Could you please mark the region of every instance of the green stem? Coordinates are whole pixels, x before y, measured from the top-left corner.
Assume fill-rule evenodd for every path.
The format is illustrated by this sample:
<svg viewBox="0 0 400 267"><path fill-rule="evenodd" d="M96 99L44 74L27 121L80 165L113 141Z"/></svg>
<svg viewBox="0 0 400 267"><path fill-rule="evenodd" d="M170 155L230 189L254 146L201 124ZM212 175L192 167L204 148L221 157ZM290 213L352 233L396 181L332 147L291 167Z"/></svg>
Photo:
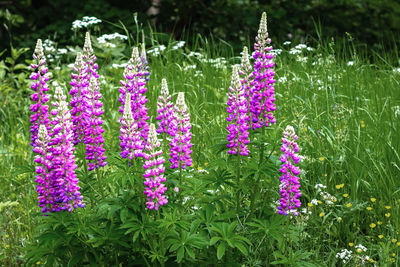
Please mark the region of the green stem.
<svg viewBox="0 0 400 267"><path fill-rule="evenodd" d="M264 151L265 147L263 143L262 142L260 149L260 154L258 166L257 178L253 189L253 194L251 195L250 206L250 212L249 219L251 218L254 212L255 204L255 203L257 199L259 188L259 184L260 178L261 176L259 171L261 167L264 157ZM265 133L265 126L263 126L262 129L262 137L264 137Z"/></svg>
<svg viewBox="0 0 400 267"><path fill-rule="evenodd" d="M101 172L99 168L96 168L96 176L98 183L100 187L100 193L101 197L104 197L104 189L105 189L103 185L102 177L101 176Z"/></svg>
<svg viewBox="0 0 400 267"><path fill-rule="evenodd" d="M141 254L144 261L147 267L151 267L145 256L142 254Z"/></svg>
<svg viewBox="0 0 400 267"><path fill-rule="evenodd" d="M240 165L241 161L240 160L240 155L239 150L238 148L237 155L237 159L238 159L236 171L236 178L237 194L236 199L237 197L236 210L238 216L240 212Z"/></svg>

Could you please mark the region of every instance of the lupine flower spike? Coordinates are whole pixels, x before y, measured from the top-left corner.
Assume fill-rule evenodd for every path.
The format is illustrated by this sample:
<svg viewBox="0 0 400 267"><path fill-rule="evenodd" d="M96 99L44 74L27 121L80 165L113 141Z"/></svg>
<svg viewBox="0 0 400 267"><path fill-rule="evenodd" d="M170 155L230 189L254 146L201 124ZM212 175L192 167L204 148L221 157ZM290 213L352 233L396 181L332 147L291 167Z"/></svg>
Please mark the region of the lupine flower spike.
<svg viewBox="0 0 400 267"><path fill-rule="evenodd" d="M139 52L137 46L133 50L131 61L132 65L135 66L136 73L134 71L133 88L133 95L131 95L132 101L132 111L134 119L138 125L138 129L143 139L143 145L147 140L149 128L147 120L149 119L147 112L146 104L148 100L145 95L147 90L146 85L146 72L147 74L146 68L143 63L139 56Z"/></svg>
<svg viewBox="0 0 400 267"><path fill-rule="evenodd" d="M248 125L249 118L247 114L247 101L245 97L245 88L241 84L239 77L237 65L233 67L231 87L230 85L229 92L227 105L228 105L227 109L228 115L227 119L229 123L227 127L229 133L227 137L228 143L227 147L230 148L228 153L233 154L239 153L241 155L247 156L249 152L247 146L249 142L249 123Z"/></svg>
<svg viewBox="0 0 400 267"><path fill-rule="evenodd" d="M158 115L156 118L158 121L158 126L157 133L165 133L170 134L170 125L172 121L173 117L173 104L171 101L171 96L169 92L167 83L166 79L162 79L161 92L161 93L158 99L157 105L158 107L157 111Z"/></svg>
<svg viewBox="0 0 400 267"><path fill-rule="evenodd" d="M37 154L34 160L37 165L35 169L37 175L35 181L37 184L36 186L38 194L38 199L39 205L42 209L42 213L53 211L53 203L56 209L59 204L55 202L58 186L54 186L54 185L50 179L50 174L52 167L52 156L49 150L49 145L50 139L45 125L41 124L39 127L38 137L35 141L35 144L33 150Z"/></svg>
<svg viewBox="0 0 400 267"><path fill-rule="evenodd" d="M192 147L191 140L191 134L190 130L191 126L190 121L190 116L188 112L188 108L186 104L185 105L184 93L179 91L177 100L174 109L174 117L171 124L170 128L170 132L173 138L170 144L170 155L171 169L180 168L185 169L186 166L192 166L192 160L190 156L192 152L191 147Z"/></svg>
<svg viewBox="0 0 400 267"><path fill-rule="evenodd" d="M77 167L75 163L72 126L71 117L66 98L60 87L56 87L54 98L56 100L51 104L56 108L51 111L51 113L54 117L51 123L53 126L52 132L50 133L51 139L51 144L50 151L52 155L51 159L52 163L52 170L50 173L50 183L54 188L48 190L55 193L53 206L51 211L67 210L71 212L73 208L84 207L85 205L82 201L82 197L79 191L78 180L75 171Z"/></svg>
<svg viewBox="0 0 400 267"><path fill-rule="evenodd" d="M81 142L84 134L85 121L84 120L85 114L87 111L85 105L86 100L86 96L89 84L88 73L88 68L86 68L83 62L82 54L78 52L75 63L73 69L76 73L71 73L71 80L70 84L72 87L70 91L70 95L72 96L70 103L71 107L72 107L71 112L73 126L74 140L74 145L75 145Z"/></svg>
<svg viewBox="0 0 400 267"><path fill-rule="evenodd" d="M105 150L103 147L104 139L102 135L104 131L102 126L103 122L101 116L104 112L102 109L102 103L100 100L102 96L99 90L98 82L95 77L91 77L90 82L86 96L86 100L85 107L87 111L85 120L84 137L84 142L86 146L86 158L88 161L88 171L93 170L96 168L102 167L107 164L106 160L106 156L104 154Z"/></svg>
<svg viewBox="0 0 400 267"><path fill-rule="evenodd" d="M130 93L127 93L126 96L123 116L121 118L120 123L121 121L120 136L120 146L122 150L120 154L122 158L129 158L129 164L133 157L137 157L142 155L142 145L140 137L140 133L137 129L137 122L133 120L132 112L131 107L131 97Z"/></svg>
<svg viewBox="0 0 400 267"><path fill-rule="evenodd" d="M153 209L158 210L159 207L169 202L168 201L164 194L167 189L163 183L166 179L163 174L165 170L163 164L165 160L162 156L162 150L158 148L160 147L160 143L158 139L154 123L150 125L149 136L148 141L146 145L145 162L143 166L145 170L144 176L146 180L144 181L145 189L144 194L146 194L147 198L146 204L148 209Z"/></svg>
<svg viewBox="0 0 400 267"><path fill-rule="evenodd" d="M250 78L252 67L249 60L248 48L244 47L242 52L241 65L240 64L239 74L241 83L244 88L244 93L247 100L249 100L251 86L250 82Z"/></svg>
<svg viewBox="0 0 400 267"><path fill-rule="evenodd" d="M30 65L33 71L30 77L32 81L31 87L35 92L31 96L32 101L36 103L30 105L30 110L33 114L30 116L31 128L30 130L31 134L31 145L35 147L35 143L38 136L39 127L42 123L48 131L50 130L48 109L48 105L45 104L49 99L49 95L45 93L49 90L47 83L49 79L48 75L46 74L48 70L46 66L46 59L43 50L42 41L38 38L35 50L33 55L34 63Z"/></svg>
<svg viewBox="0 0 400 267"><path fill-rule="evenodd" d="M135 142L134 145L135 157L141 157L144 155L141 152L144 148L145 143L147 139L148 131L148 126L147 119L148 121L147 109L145 105L147 102L147 98L145 97L145 93L147 90L145 86L146 83L144 78L145 74L141 70L141 61L139 55L138 47L134 47L132 53L132 55L124 72L124 78L126 79L120 81L121 86L119 89L120 92L119 101L121 105L118 112L124 113L127 93L131 94L130 95L131 103L131 111L133 119L136 124L135 128L137 128L141 141L139 142ZM120 149L124 150L123 145ZM120 122L123 118L121 115Z"/></svg>
<svg viewBox="0 0 400 267"><path fill-rule="evenodd" d="M300 150L296 142L298 138L292 126L287 126L283 134L282 143L281 149L283 153L280 158L282 164L280 170L282 174L280 178L281 181L280 190L281 195L280 204L278 208L279 215L280 214L286 215L291 214L296 216L300 213L296 210L302 205L299 199L301 195L300 188L299 178L300 168L294 165L299 163L300 157L297 153Z"/></svg>
<svg viewBox="0 0 400 267"><path fill-rule="evenodd" d="M150 77L149 78L150 74L148 63L146 54L145 45L146 44L142 43L141 48L141 52L140 56L141 62L141 72L142 70L145 76L146 81L148 81Z"/></svg>
<svg viewBox="0 0 400 267"><path fill-rule="evenodd" d="M268 38L266 13L264 12L261 19L260 25L254 46L254 70L251 76L252 80L251 86L249 107L252 118L252 126L253 130L263 126L267 127L276 122L273 113L276 109L275 105L274 86L275 80L273 79L275 74L273 68L275 64L272 60L274 55L271 53L272 47L270 44L272 39Z"/></svg>

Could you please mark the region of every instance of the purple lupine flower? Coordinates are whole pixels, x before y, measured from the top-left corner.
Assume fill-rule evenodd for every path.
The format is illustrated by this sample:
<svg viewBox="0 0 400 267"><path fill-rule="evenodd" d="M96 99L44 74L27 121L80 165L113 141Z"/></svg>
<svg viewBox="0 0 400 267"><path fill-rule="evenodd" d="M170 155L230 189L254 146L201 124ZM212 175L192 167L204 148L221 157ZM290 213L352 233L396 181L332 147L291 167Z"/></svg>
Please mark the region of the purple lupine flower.
<svg viewBox="0 0 400 267"><path fill-rule="evenodd" d="M75 173L76 166L74 153L72 125L70 112L67 104L65 95L60 87L56 87L54 98L56 100L52 104L55 108L50 112L53 116L51 123L53 126L52 130L50 134L51 140L49 150L51 154L52 169L49 175L50 184L54 187L48 190L49 192L54 194L53 204L51 211L67 210L71 212L73 208L84 207L85 205L82 201L83 198L79 192L78 179Z"/></svg>
<svg viewBox="0 0 400 267"><path fill-rule="evenodd" d="M148 209L153 209L158 210L159 206L169 203L164 194L167 189L163 183L167 180L163 174L165 170L163 164L165 161L162 155L162 151L163 150L159 149L160 145L154 124L150 124L149 136L148 141L146 145L145 162L143 166L145 170L144 176L146 180L144 181L145 189L144 194L146 194L147 198L146 204Z"/></svg>
<svg viewBox="0 0 400 267"><path fill-rule="evenodd" d="M252 67L250 63L248 51L248 47L244 47L243 50L242 54L241 63L238 73L239 73L240 81L242 85L244 88L244 92L245 98L249 101L250 92L251 86L250 82L250 78Z"/></svg>
<svg viewBox="0 0 400 267"><path fill-rule="evenodd" d="M144 74L146 81L148 81L150 77L149 78L150 74L148 63L148 62L146 54L145 45L143 42L141 46L141 50L140 57L141 67L140 72L141 70Z"/></svg>
<svg viewBox="0 0 400 267"><path fill-rule="evenodd" d="M273 79L275 74L273 68L275 64L272 60L274 55L271 52L273 46L269 46L272 39L268 38L266 12L263 12L260 25L254 46L254 70L251 76L252 79L249 106L252 118L252 126L253 130L263 126L267 127L276 122L273 113L276 109L274 102L275 101L274 90L274 86L275 80Z"/></svg>
<svg viewBox="0 0 400 267"><path fill-rule="evenodd" d="M281 150L284 152L281 156L280 159L282 163L280 170L282 174L280 178L281 182L280 189L281 198L280 200L280 204L278 207L278 213L284 215L292 214L296 216L300 213L296 210L302 205L299 199L301 195L299 179L300 169L294 164L298 164L300 160L300 156L296 153L300 150L296 142L298 138L292 126L287 126L283 134Z"/></svg>
<svg viewBox="0 0 400 267"><path fill-rule="evenodd" d="M49 99L49 95L45 93L49 90L47 83L49 79L48 75L46 74L48 70L46 66L46 59L44 55L43 50L42 41L38 38L34 54L33 52L33 57L35 61L31 66L33 70L30 77L32 81L31 88L36 92L31 95L32 101L36 103L30 105L30 110L33 114L32 113L30 117L31 127L30 131L31 133L31 146L35 146L35 143L38 136L39 127L42 123L46 128L48 132L51 127L49 124L49 116L48 105L45 105Z"/></svg>
<svg viewBox="0 0 400 267"><path fill-rule="evenodd" d="M229 154L235 154L239 153L241 155L247 156L249 152L247 146L249 142L249 123L248 125L249 117L247 114L247 108L248 104L245 95L245 89L242 85L239 77L237 65L233 67L233 68L231 85L229 89L229 93L227 105L228 105L227 110L229 114L227 118L229 124L227 127L229 133L227 137L228 143L227 147L231 149L227 150Z"/></svg>
<svg viewBox="0 0 400 267"><path fill-rule="evenodd" d="M49 148L50 138L47 130L45 125L41 124L39 127L39 131L33 150L36 154L34 161L37 165L35 169L36 173L35 182L37 183L36 188L38 195L38 199L39 205L42 209L42 213L47 213L53 211L53 204L56 208L60 205L55 201L59 186L54 184L52 179L50 181L50 173L52 169L52 155Z"/></svg>
<svg viewBox="0 0 400 267"><path fill-rule="evenodd" d="M120 154L122 158L128 157L130 161L133 159L133 156L138 157L142 155L142 149L143 151L142 143L140 137L140 133L137 128L137 122L133 120L132 112L131 107L131 97L130 93L127 93L126 96L123 116L122 116L120 121L121 125L120 130L120 146L122 151Z"/></svg>
<svg viewBox="0 0 400 267"><path fill-rule="evenodd" d="M102 167L107 164L106 160L106 156L104 154L105 150L103 147L104 139L102 135L104 131L102 126L103 122L101 116L104 112L102 109L102 103L100 100L102 96L99 90L98 82L95 77L91 77L89 86L84 105L86 110L84 121L85 119L84 136L83 141L86 147L86 158L88 161L88 171L93 170L96 168Z"/></svg>
<svg viewBox="0 0 400 267"><path fill-rule="evenodd" d="M137 125L137 129L140 133L141 142L135 142L134 145L135 146L134 150L138 152L144 149L145 143L147 139L148 133L148 125L147 121L149 118L147 114L147 109L145 105L148 101L145 95L147 88L144 86L146 85L145 74L141 69L142 64L139 55L138 47L134 47L132 52L132 56L128 63L127 67L125 68L124 75L125 80L120 81L122 87L118 88L120 92L119 101L122 104L119 109L119 112L124 113L124 110L126 95L128 92L131 96L131 108L133 119ZM143 156L143 153L136 153L135 157ZM122 121L122 115L120 119Z"/></svg>
<svg viewBox="0 0 400 267"><path fill-rule="evenodd" d="M185 169L186 166L192 166L192 160L190 156L192 152L191 147L192 147L191 140L191 134L190 130L191 126L190 121L190 116L188 112L188 108L186 104L185 105L184 93L179 91L177 100L175 105L174 110L173 118L170 125L170 133L173 137L170 143L170 155L171 169L180 168Z"/></svg>
<svg viewBox="0 0 400 267"><path fill-rule="evenodd" d="M72 87L70 91L70 95L72 96L70 103L71 107L72 107L71 112L73 126L74 142L74 146L82 141L84 133L85 121L84 119L86 110L84 103L89 84L88 73L88 68L84 65L83 61L82 54L78 52L75 63L73 69L76 73L71 73L71 80L70 84Z"/></svg>
<svg viewBox="0 0 400 267"><path fill-rule="evenodd" d="M170 126L171 122L173 119L173 104L171 101L171 96L169 92L167 83L166 79L162 79L161 93L158 99L157 105L158 107L157 111L158 115L156 118L158 121L158 126L157 133L165 133L170 134Z"/></svg>

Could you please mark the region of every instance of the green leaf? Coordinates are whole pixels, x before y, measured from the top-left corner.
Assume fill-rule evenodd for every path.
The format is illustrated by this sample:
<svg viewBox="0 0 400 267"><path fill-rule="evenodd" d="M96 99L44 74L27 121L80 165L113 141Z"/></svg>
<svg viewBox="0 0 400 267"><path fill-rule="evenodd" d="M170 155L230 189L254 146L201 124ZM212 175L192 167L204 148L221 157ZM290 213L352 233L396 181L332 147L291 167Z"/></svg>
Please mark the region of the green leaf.
<svg viewBox="0 0 400 267"><path fill-rule="evenodd" d="M225 242L221 242L218 247L217 252L217 257L219 260L224 256L226 248L226 244Z"/></svg>
<svg viewBox="0 0 400 267"><path fill-rule="evenodd" d="M221 237L215 236L211 238L210 243L211 247L213 245L221 239Z"/></svg>
<svg viewBox="0 0 400 267"><path fill-rule="evenodd" d="M179 264L182 260L184 256L184 252L185 252L184 246L181 246L178 251L177 254L177 261Z"/></svg>
<svg viewBox="0 0 400 267"><path fill-rule="evenodd" d="M186 247L185 249L188 255L193 259L195 259L195 254L194 253L190 248Z"/></svg>
<svg viewBox="0 0 400 267"><path fill-rule="evenodd" d="M236 248L237 248L246 256L248 255L248 251L246 247L241 243L239 242L237 242L234 244Z"/></svg>

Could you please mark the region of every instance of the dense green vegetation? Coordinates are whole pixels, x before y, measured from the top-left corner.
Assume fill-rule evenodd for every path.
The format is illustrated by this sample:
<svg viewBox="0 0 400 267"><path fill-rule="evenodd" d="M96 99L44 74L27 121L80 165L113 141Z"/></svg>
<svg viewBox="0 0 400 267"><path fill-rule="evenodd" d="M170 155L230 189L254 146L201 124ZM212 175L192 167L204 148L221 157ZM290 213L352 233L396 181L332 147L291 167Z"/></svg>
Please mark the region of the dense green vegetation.
<svg viewBox="0 0 400 267"><path fill-rule="evenodd" d="M240 184L236 183L237 158L226 154L226 104L232 65L240 63L240 57L227 42L212 41L198 34L187 40L184 46L166 35L155 33L146 37L151 74L147 92L150 120L155 123L156 105L162 78L166 78L175 103L177 92L185 92L191 118L193 137L193 166L186 171L179 192L172 190L178 183L178 174L166 168L169 203L156 212L145 210L141 162L131 167L119 155L119 137L118 89L123 70L120 64L128 61L131 47L143 39L140 34L126 41L112 40L114 47L103 45L92 38L95 53L98 58L101 88L104 106L105 145L108 162L100 177L84 168L82 148L77 149L78 176L87 207L68 213L60 212L43 218L37 205L34 177L33 153L29 144L29 121L30 87L28 63L18 58L32 54L32 48L13 49L10 57L3 56L0 65L0 212L0 264L6 266L22 265L73 266L176 266L177 262L183 266L269 266L274 263L283 266L348 266L363 265L396 266L400 264L400 210L399 206L400 182L400 90L400 70L389 62L397 61L387 54L374 54L374 64L352 44L320 43L315 47L273 43L283 51L276 51L276 124L266 130L252 132L251 155L243 160ZM304 158L301 163L302 210L300 215L294 218L278 215L275 210L279 194L280 138L286 125L293 125L299 138L300 153ZM69 46L64 54L63 46L50 43L46 52L52 74L50 94L57 83L68 92L72 62L84 41L78 33L79 46ZM340 254L345 248L352 253L344 265ZM236 192L241 191L240 213L236 215ZM265 149L262 165L258 165L262 145ZM159 43L169 44L164 49Z"/></svg>

